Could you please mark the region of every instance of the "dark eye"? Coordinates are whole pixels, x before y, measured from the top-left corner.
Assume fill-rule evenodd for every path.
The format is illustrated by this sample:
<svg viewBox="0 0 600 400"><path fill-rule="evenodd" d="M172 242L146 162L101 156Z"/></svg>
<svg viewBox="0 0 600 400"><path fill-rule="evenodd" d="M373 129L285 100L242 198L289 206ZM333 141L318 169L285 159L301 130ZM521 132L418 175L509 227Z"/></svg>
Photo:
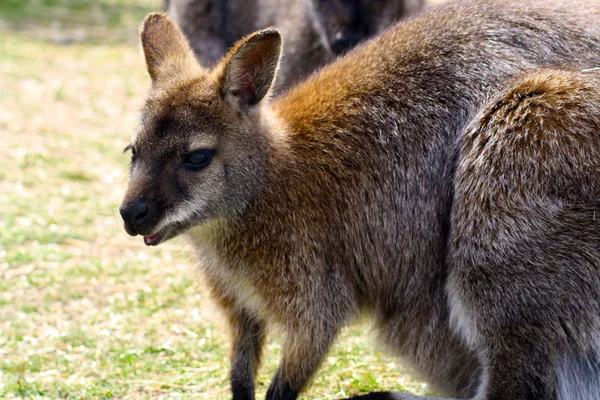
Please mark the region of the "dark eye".
<svg viewBox="0 0 600 400"><path fill-rule="evenodd" d="M199 170L204 168L209 165L214 155L214 151L207 149L201 149L188 153L184 153L183 163L183 167L190 170Z"/></svg>
<svg viewBox="0 0 600 400"><path fill-rule="evenodd" d="M131 162L133 162L136 160L137 156L136 152L134 147L130 144L131 145L126 146L123 152L131 151L132 155L131 156Z"/></svg>

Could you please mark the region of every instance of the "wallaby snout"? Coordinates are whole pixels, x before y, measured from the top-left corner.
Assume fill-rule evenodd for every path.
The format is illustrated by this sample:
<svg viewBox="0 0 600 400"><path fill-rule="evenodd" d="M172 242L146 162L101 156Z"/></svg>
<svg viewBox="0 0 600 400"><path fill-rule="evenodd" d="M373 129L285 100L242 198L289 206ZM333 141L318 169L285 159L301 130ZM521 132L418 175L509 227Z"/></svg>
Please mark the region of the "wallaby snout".
<svg viewBox="0 0 600 400"><path fill-rule="evenodd" d="M158 245L165 237L165 231L161 231L161 226L164 219L164 209L157 201L150 201L142 196L126 196L119 208L119 211L123 220L124 230L131 236L135 236L139 235L144 236L144 241L146 245Z"/></svg>
<svg viewBox="0 0 600 400"><path fill-rule="evenodd" d="M146 202L140 200L127 204L122 204L119 209L119 210L124 222L125 229L129 235L136 236L139 232L144 230L144 224L151 220L153 215L154 210L150 208Z"/></svg>

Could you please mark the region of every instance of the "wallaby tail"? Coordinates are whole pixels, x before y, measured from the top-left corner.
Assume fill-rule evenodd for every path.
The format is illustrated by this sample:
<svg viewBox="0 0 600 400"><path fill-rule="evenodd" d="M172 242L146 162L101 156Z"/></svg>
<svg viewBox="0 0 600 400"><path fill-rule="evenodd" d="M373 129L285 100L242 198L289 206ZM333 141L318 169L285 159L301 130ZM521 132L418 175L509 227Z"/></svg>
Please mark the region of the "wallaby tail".
<svg viewBox="0 0 600 400"><path fill-rule="evenodd" d="M600 400L600 351L596 351L584 356L571 356L566 358L560 366L557 372L557 400Z"/></svg>

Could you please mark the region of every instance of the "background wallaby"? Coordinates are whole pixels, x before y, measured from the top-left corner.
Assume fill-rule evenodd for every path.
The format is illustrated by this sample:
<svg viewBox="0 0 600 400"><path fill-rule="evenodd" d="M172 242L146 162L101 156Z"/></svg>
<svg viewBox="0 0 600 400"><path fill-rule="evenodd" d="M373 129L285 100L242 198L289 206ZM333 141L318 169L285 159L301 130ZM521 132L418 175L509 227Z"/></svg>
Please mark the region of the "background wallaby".
<svg viewBox="0 0 600 400"><path fill-rule="evenodd" d="M217 62L238 39L254 31L271 26L277 27L286 39L283 59L278 75L277 90L284 90L307 76L313 71L331 61L363 40L380 32L398 19L414 14L421 10L425 0L217 0L171 0L167 12L179 26L187 37L204 65L211 65Z"/></svg>
<svg viewBox="0 0 600 400"><path fill-rule="evenodd" d="M120 210L128 233L144 235L146 245L156 245L184 232L195 250L212 293L231 321L233 344L231 382L234 399L254 399L254 383L267 326L278 326L285 335L281 364L268 391L267 399L295 399L309 382L340 329L361 314L372 315L380 340L447 395L485 399L600 400L600 226L596 215L600 205L600 97L597 68L600 64L600 3L594 0L494 1L462 1L429 9L419 18L398 25L324 69L270 104L267 97L280 59L281 37L275 29L262 30L239 41L214 69L206 69L197 62L183 35L167 17L155 14L145 19L142 42L152 85L138 131L132 139L131 180ZM365 399L415 399L410 395L379 393Z"/></svg>

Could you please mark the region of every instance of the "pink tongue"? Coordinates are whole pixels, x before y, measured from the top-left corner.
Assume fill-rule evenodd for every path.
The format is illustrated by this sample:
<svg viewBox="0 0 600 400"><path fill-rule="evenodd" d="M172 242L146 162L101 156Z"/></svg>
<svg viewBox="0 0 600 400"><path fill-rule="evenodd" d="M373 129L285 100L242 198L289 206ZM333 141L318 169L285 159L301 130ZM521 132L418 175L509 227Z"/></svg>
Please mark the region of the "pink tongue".
<svg viewBox="0 0 600 400"><path fill-rule="evenodd" d="M150 245L154 242L158 235L159 234L152 234L154 235L146 236L144 237L144 241L145 245Z"/></svg>

